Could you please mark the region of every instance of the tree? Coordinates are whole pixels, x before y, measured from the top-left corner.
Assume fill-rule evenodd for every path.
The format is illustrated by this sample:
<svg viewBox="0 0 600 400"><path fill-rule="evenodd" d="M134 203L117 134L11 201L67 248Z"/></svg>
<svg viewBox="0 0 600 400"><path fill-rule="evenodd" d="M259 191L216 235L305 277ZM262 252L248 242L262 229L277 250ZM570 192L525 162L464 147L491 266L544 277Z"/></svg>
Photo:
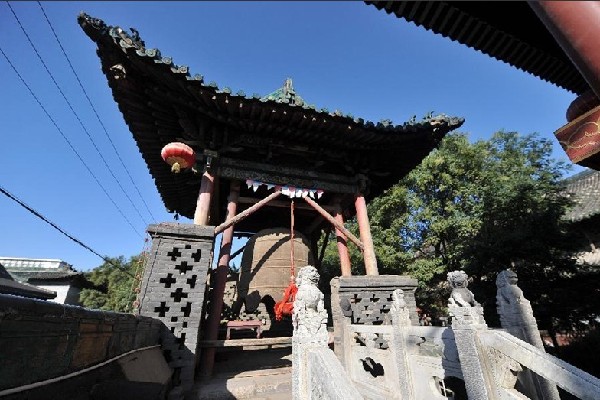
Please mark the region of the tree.
<svg viewBox="0 0 600 400"><path fill-rule="evenodd" d="M544 314L543 322L550 328L554 318L567 323L592 312L592 308L573 300L579 298L575 293L587 282L589 276L576 267L572 256L577 244L562 217L569 206L569 200L560 194L560 181L569 166L552 158L552 143L534 134L522 135L512 132L498 132L489 140L470 143L465 134L451 134L416 168L397 184L368 204L373 239L381 273L408 273L419 280L420 289L417 293L419 305L430 313L444 315L447 296L445 281L447 272L463 268L473 279L472 290L484 305L492 323L495 315L495 276L500 270L511 267L518 273L521 287L534 304L534 309ZM331 271L337 267L333 249L329 249L325 262ZM357 251L351 248L353 266L362 264ZM355 222L348 226L356 231Z"/></svg>
<svg viewBox="0 0 600 400"><path fill-rule="evenodd" d="M109 258L110 263L106 262L86 273L86 278L95 285L95 289L82 289L80 297L83 306L89 308L122 312L132 312L132 305L136 298L135 289L139 282L139 278L136 279L137 274L141 272L141 265L143 261L143 255L132 256L127 262L124 257Z"/></svg>

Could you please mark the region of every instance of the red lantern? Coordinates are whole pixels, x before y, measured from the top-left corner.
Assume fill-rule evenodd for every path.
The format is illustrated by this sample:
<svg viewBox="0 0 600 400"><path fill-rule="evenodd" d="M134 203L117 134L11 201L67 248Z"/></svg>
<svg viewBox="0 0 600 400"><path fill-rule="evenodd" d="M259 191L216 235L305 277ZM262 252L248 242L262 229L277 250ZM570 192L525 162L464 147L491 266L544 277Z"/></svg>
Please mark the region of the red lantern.
<svg viewBox="0 0 600 400"><path fill-rule="evenodd" d="M179 173L182 167L183 169L191 167L195 164L196 159L194 150L188 145L178 142L172 142L163 147L161 154L164 161L171 165L171 171L174 173Z"/></svg>

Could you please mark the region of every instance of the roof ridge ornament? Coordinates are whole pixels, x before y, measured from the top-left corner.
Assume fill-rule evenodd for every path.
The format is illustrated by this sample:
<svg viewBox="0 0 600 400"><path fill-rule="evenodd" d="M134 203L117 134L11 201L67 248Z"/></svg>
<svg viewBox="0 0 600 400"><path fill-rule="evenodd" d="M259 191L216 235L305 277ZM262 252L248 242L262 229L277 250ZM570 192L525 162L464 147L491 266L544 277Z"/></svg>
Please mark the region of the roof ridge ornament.
<svg viewBox="0 0 600 400"><path fill-rule="evenodd" d="M269 94L260 98L261 101L274 101L278 103L284 103L295 106L303 106L310 107L310 105L307 105L302 97L296 94L296 92L293 86L293 81L291 77L287 77L284 82L282 87L281 87Z"/></svg>
<svg viewBox="0 0 600 400"><path fill-rule="evenodd" d="M284 94L295 94L295 91L294 91L292 78L288 77L284 82L284 86L283 87Z"/></svg>

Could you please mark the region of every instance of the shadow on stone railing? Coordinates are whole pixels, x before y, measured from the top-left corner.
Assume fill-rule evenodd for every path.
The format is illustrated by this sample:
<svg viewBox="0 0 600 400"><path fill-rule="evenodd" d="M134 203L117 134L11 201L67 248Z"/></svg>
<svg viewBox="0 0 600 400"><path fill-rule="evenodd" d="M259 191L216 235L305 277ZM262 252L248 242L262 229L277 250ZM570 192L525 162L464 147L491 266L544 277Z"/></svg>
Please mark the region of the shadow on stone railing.
<svg viewBox="0 0 600 400"><path fill-rule="evenodd" d="M86 369L134 350L158 345L162 323L154 319L126 314L94 310L7 295L0 295L0 393L5 390L55 378Z"/></svg>
<svg viewBox="0 0 600 400"><path fill-rule="evenodd" d="M530 344L525 342L506 332L489 330L478 332L479 340L489 355L491 349L515 363L532 371L580 399L591 400L600 399L600 380L589 374L545 352ZM498 355L492 355L493 359L498 359Z"/></svg>

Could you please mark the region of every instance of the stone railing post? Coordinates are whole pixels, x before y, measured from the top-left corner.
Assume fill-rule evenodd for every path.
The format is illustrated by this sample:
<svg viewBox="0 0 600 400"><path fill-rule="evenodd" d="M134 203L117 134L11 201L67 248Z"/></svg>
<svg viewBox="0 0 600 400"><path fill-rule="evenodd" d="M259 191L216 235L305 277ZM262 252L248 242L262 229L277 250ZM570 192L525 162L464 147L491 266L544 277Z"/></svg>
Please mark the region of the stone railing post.
<svg viewBox="0 0 600 400"><path fill-rule="evenodd" d="M392 303L390 311L392 318L393 332L391 349L393 354L395 365L397 369L399 379L398 384L398 391L401 400L411 400L415 399L412 384L412 376L408 361L407 346L407 328L411 326L410 314L410 310L405 300L402 289L395 289L392 294Z"/></svg>
<svg viewBox="0 0 600 400"><path fill-rule="evenodd" d="M476 302L472 293L467 288L468 276L462 271L453 271L448 274L448 281L453 289L448 305L453 330L466 389L469 400L492 400L497 399L497 392L491 366L487 364L487 357L484 350L479 343L478 332L487 330L487 325L483 316L483 308Z"/></svg>
<svg viewBox="0 0 600 400"><path fill-rule="evenodd" d="M524 298L523 293L517 285L518 279L517 274L513 271L508 269L499 273L496 280L497 290L497 311L499 315L502 328L512 335L530 344L543 351L545 351L543 344L533 312L530 302ZM526 380L530 385L533 384L534 388L527 388L532 392L537 392L537 393L525 393L533 398L535 394L540 398L551 400L559 400L560 398L556 385L538 376L526 372Z"/></svg>
<svg viewBox="0 0 600 400"><path fill-rule="evenodd" d="M307 400L312 398L312 393L309 381L309 366L308 353L317 348L327 348L328 336L327 325L327 312L324 306L324 295L318 288L319 274L314 266L305 266L300 270L296 279L298 290L295 298L292 319L293 326L292 351L292 399L297 400Z"/></svg>

